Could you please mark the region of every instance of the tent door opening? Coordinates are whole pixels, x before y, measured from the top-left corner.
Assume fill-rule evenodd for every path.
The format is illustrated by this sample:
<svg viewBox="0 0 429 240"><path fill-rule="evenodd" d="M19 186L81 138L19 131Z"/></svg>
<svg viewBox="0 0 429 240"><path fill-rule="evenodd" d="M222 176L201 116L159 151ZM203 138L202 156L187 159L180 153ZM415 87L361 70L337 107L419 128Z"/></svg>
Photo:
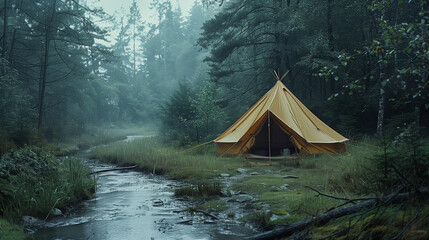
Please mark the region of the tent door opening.
<svg viewBox="0 0 429 240"><path fill-rule="evenodd" d="M248 152L251 154L263 156L269 156L270 148L271 146L271 156L280 156L282 155L298 153L299 152L298 148L294 145L290 139L290 134L283 131L280 127L278 122L274 117L270 117L265 119L263 126L259 133L255 137L255 142ZM268 118L270 123L268 128Z"/></svg>

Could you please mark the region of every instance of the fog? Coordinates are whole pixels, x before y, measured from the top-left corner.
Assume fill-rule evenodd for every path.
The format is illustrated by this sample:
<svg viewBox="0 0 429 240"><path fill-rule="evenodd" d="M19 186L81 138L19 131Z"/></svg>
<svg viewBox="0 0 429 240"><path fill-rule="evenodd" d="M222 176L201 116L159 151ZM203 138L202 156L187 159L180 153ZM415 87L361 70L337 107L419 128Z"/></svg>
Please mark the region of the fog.
<svg viewBox="0 0 429 240"><path fill-rule="evenodd" d="M375 21L368 18L370 14L367 4L348 1L332 4L317 0L314 6L307 1L270 2L266 6L258 2L236 1L171 1L167 0L123 1L106 0L68 1L10 1L2 1L3 16L2 41L1 134L6 139L16 139L19 145L41 140L60 141L70 136L78 136L92 132L99 128L126 126L154 126L165 139L188 144L213 139L234 122L276 83L271 73L274 69L281 75L290 69L283 82L294 94L320 118L335 129L357 136L382 132L384 124L394 134L399 134L397 126L407 126L414 122L413 109L419 110L419 118L426 118L427 112L423 107L428 93L424 78L410 84L405 83L416 75L424 76L425 64L409 65L399 70L388 55L384 66L378 66L375 57L378 48L368 46L368 39L376 39ZM397 15L398 21L412 22L418 18L419 8L411 4L404 4L404 14ZM408 52L419 49L406 49L402 46L395 46L401 49L404 58L422 58L418 63L428 62L425 55L407 56ZM341 20L347 17L355 24L346 24ZM386 100L385 91L393 104L383 104ZM413 96L409 102L400 96ZM350 57L353 52L360 53L359 57ZM407 112L407 118L396 112ZM425 28L419 25L414 29Z"/></svg>
<svg viewBox="0 0 429 240"><path fill-rule="evenodd" d="M246 235L251 239L291 238L406 239L413 238L428 239L429 133L429 1L276 0L0 0L0 173L0 238L11 235L11 239L28 239L27 231L38 232L40 239L119 239L156 238L243 239ZM250 236L259 231L269 231L264 235ZM24 221L26 226L13 226ZM28 230L27 223L37 230ZM131 167L117 169L116 165Z"/></svg>

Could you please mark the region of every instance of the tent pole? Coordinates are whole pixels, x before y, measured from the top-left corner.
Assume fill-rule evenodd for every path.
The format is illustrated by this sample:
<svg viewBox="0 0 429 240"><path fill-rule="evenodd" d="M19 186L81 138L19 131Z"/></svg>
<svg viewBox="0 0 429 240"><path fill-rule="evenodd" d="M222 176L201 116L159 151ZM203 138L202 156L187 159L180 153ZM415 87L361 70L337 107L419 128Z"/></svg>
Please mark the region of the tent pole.
<svg viewBox="0 0 429 240"><path fill-rule="evenodd" d="M269 150L269 160L271 166L271 138L270 123L270 111L268 111L268 134Z"/></svg>

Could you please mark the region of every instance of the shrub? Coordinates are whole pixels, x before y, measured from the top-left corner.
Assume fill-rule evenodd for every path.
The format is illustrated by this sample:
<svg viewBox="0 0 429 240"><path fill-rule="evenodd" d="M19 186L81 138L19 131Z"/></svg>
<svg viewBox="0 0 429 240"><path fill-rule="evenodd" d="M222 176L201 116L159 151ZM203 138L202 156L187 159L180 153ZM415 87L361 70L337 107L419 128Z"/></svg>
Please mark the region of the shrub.
<svg viewBox="0 0 429 240"><path fill-rule="evenodd" d="M38 148L24 148L24 149L12 151L2 156L0 160L0 214L11 220L19 220L22 215L29 215L44 218L49 217L51 211L55 208L62 208L69 204L91 197L94 187L94 183L92 179L88 177L89 171L80 159L67 159L62 161L43 151Z"/></svg>
<svg viewBox="0 0 429 240"><path fill-rule="evenodd" d="M0 157L4 154L11 150L12 149L16 148L16 146L14 142L5 140L6 139L1 138L1 135L0 137Z"/></svg>
<svg viewBox="0 0 429 240"><path fill-rule="evenodd" d="M394 192L401 188L404 190L416 190L429 185L429 154L423 147L423 141L413 136L406 136L399 141L395 141L398 144L392 145L385 141L382 143L383 153L374 156L371 160L374 161L374 170L370 171L367 176L374 189L370 190L382 192Z"/></svg>

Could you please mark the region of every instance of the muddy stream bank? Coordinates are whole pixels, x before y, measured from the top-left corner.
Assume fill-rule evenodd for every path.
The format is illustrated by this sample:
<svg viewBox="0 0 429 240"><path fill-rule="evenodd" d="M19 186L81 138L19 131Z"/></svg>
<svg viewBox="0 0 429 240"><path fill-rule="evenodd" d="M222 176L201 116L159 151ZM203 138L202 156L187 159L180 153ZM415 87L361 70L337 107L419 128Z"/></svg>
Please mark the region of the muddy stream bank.
<svg viewBox="0 0 429 240"><path fill-rule="evenodd" d="M192 213L183 210L196 204L174 197L174 189L183 186L183 183L167 179L162 176L155 176L131 170L126 171L114 171L97 174L97 188L95 198L83 202L64 214L52 218L47 221L32 219L27 227L35 239L45 240L54 239L62 240L71 239L99 240L142 239L239 239L254 234L255 230L249 225L239 221L240 216L244 216L246 204L256 201L249 196L238 193L234 196L217 199L227 203L228 212L235 212L234 218L230 216L224 211L215 216L219 219L214 219L207 215L200 213ZM113 168L116 165L108 164L103 164L96 161L88 160L88 165L95 171ZM225 187L227 187L232 179L228 179Z"/></svg>

